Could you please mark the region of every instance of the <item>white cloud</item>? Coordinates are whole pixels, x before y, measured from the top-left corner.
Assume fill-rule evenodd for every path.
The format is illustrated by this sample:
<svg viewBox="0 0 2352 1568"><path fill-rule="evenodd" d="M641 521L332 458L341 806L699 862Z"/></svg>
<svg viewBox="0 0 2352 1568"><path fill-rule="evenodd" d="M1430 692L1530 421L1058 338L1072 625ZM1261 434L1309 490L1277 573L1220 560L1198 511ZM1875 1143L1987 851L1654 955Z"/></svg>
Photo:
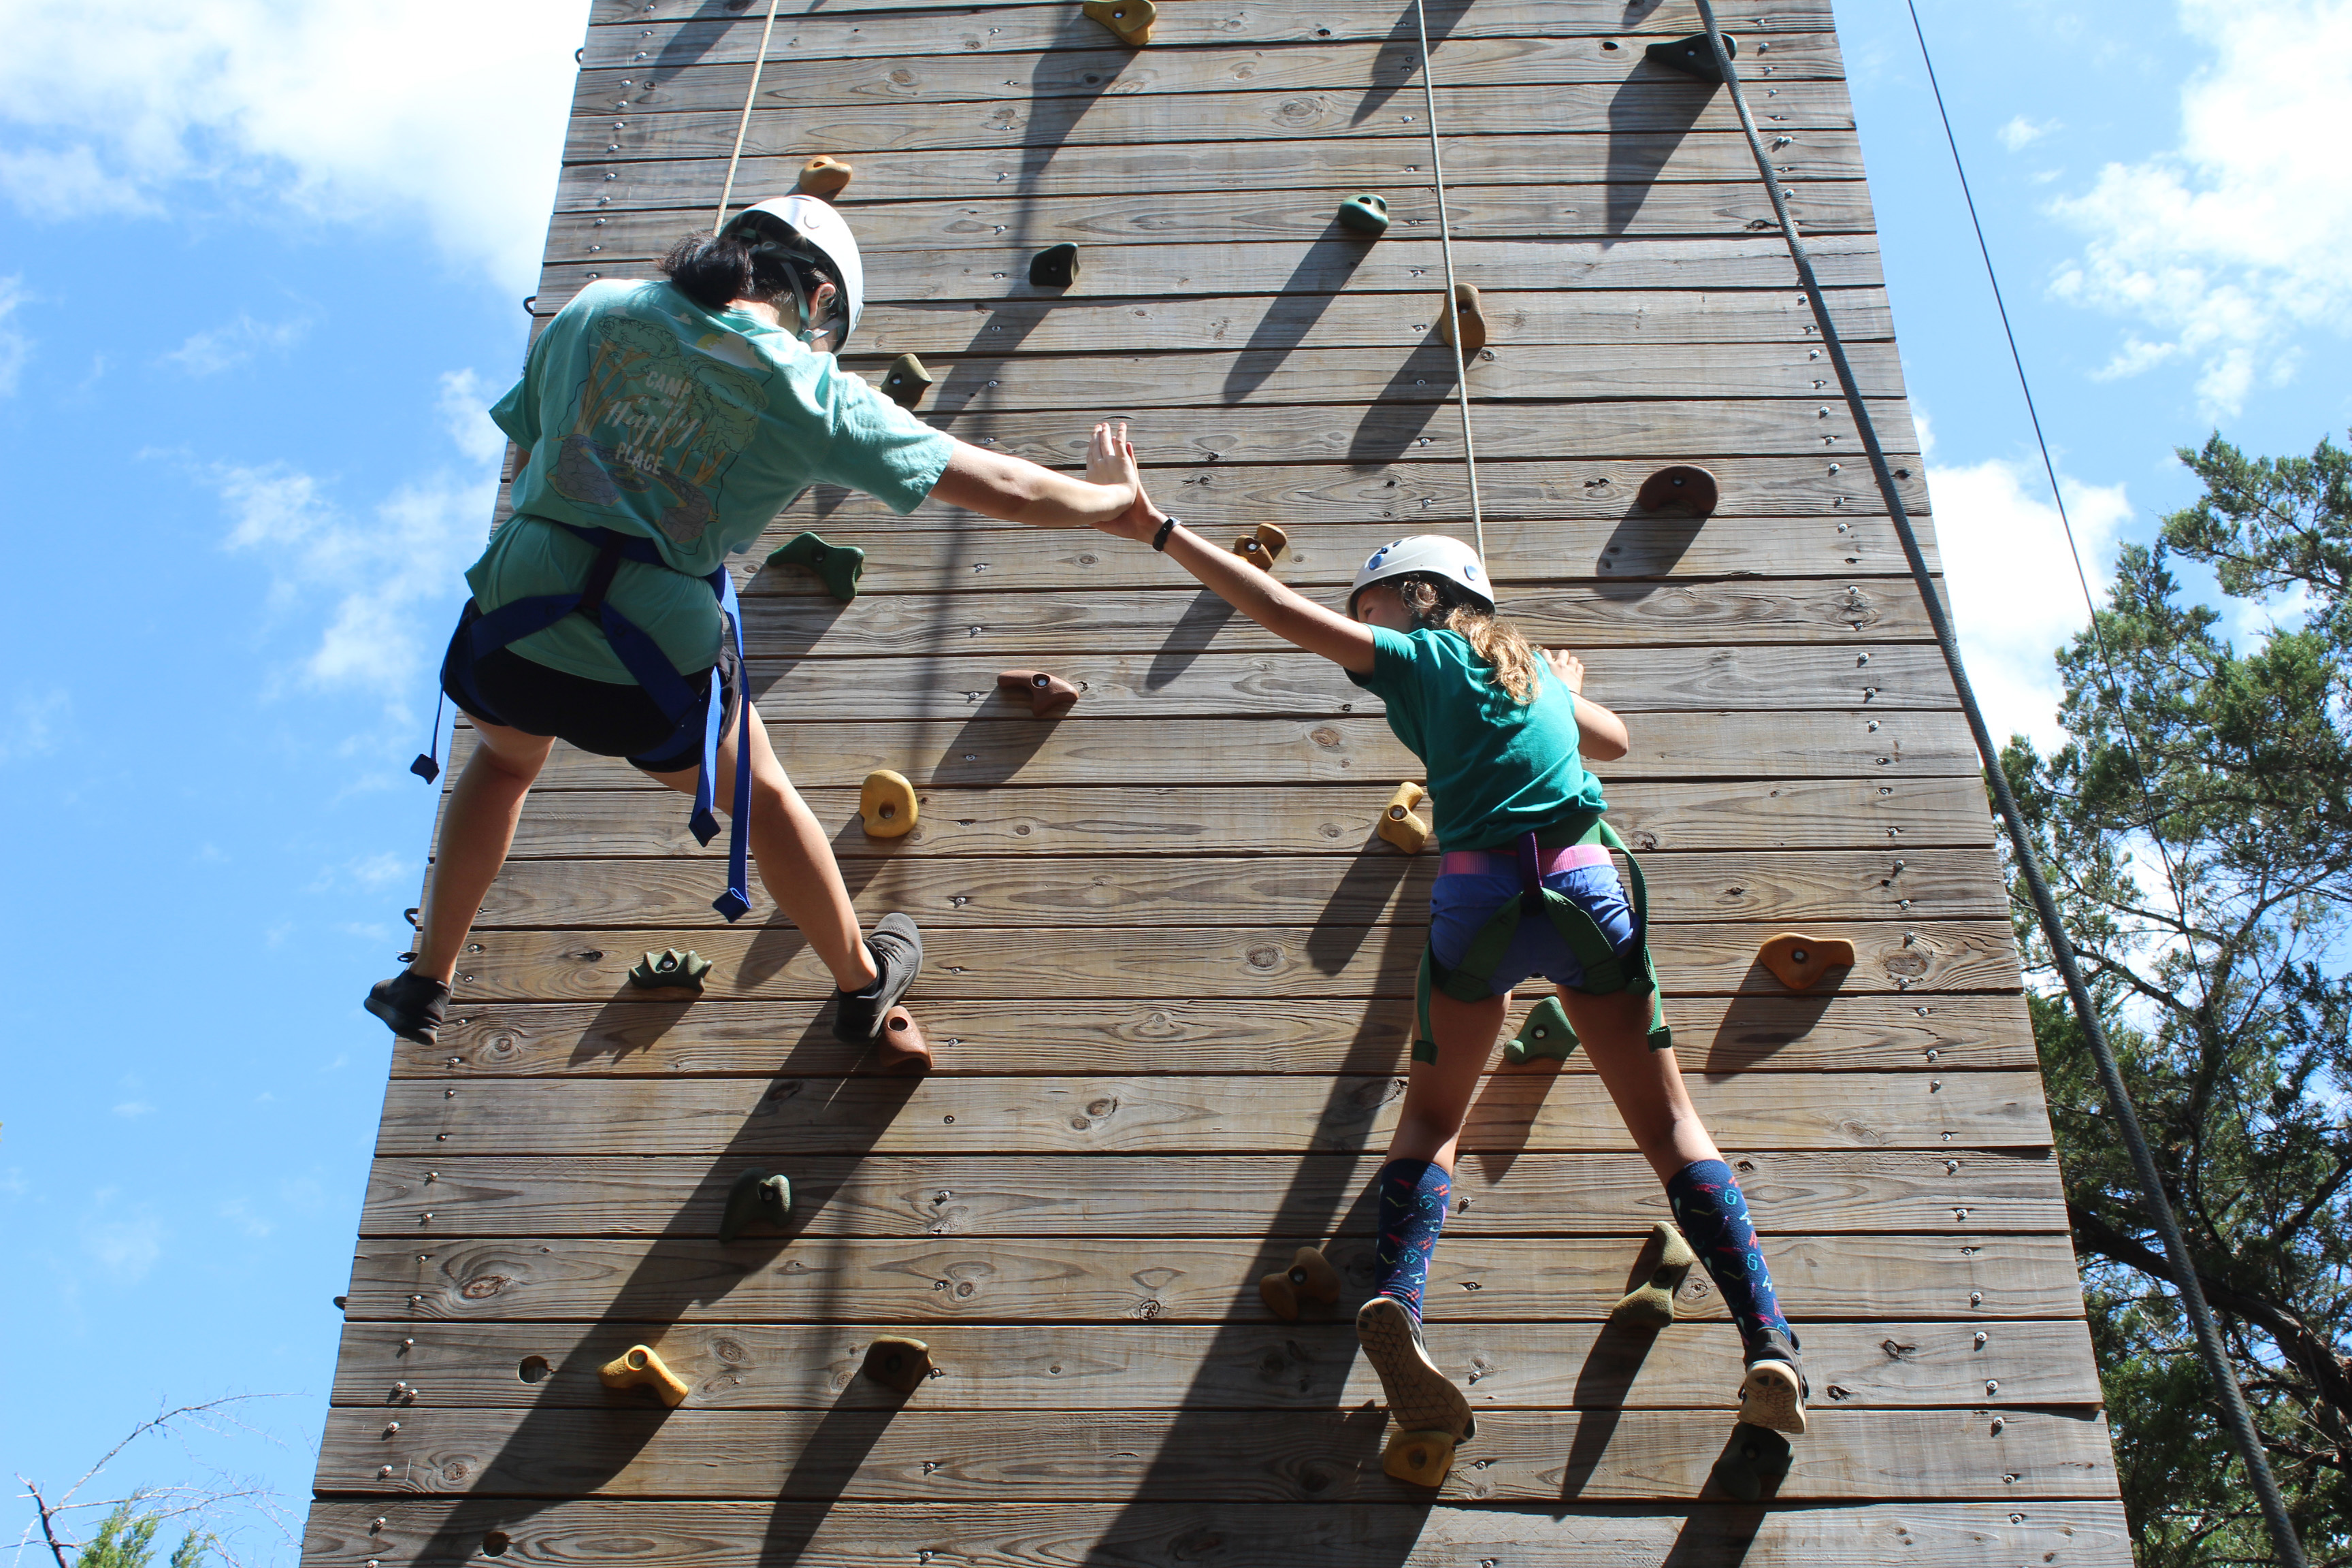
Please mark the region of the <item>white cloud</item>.
<svg viewBox="0 0 2352 1568"><path fill-rule="evenodd" d="M236 320L222 326L191 335L179 348L162 357L195 377L215 374L246 363L260 351L289 348L306 335L311 323L307 317L273 324L257 321L242 311Z"/></svg>
<svg viewBox="0 0 2352 1568"><path fill-rule="evenodd" d="M13 324L10 319L26 300L21 274L0 278L0 396L13 395L17 390L22 370L31 353L31 342L20 328Z"/></svg>
<svg viewBox="0 0 2352 1568"><path fill-rule="evenodd" d="M81 1241L84 1251L119 1281L132 1284L143 1278L161 1257L163 1227L159 1219L152 1214L123 1215L113 1211L114 1189L98 1193L96 1210L83 1220Z"/></svg>
<svg viewBox="0 0 2352 1568"><path fill-rule="evenodd" d="M2055 201L2052 210L2088 236L2082 256L2060 268L2053 287L2059 297L2137 321L2161 340L2130 334L2105 374L2126 376L2176 356L2198 362L2198 391L2209 416L2233 414L2259 384L2284 383L2298 368L2300 341L2317 329L2341 333L2352 290L2343 258L2352 247L2352 187L2339 152L2343 105L2352 100L2352 0L2298 0L2252 9L2211 0L2180 0L2181 25L2212 61L2182 89L2182 133L2179 148L2138 163L2108 163L2088 193Z"/></svg>
<svg viewBox="0 0 2352 1568"><path fill-rule="evenodd" d="M2015 153L2063 128L2062 121L2037 122L2021 114L2013 118L2000 129L1997 134L2005 148Z"/></svg>
<svg viewBox="0 0 2352 1568"><path fill-rule="evenodd" d="M2022 732L2046 750L2063 742L2055 713L2063 692L2053 655L2090 621L2061 521L2039 464L1993 459L1965 467L1928 466L1935 530L1954 618L1970 679L1997 742ZM2132 510L2122 484L2094 488L2061 479L2094 595L2104 595L2116 542Z"/></svg>
<svg viewBox="0 0 2352 1568"><path fill-rule="evenodd" d="M58 722L70 709L70 698L64 689L53 689L42 693L21 693L11 706L5 731L0 731L0 763L50 754L58 747Z"/></svg>
<svg viewBox="0 0 2352 1568"><path fill-rule="evenodd" d="M572 55L583 34L579 0L509 0L464 9L461 45L453 47L452 12L356 0L219 0L170 7L134 0L0 0L0 119L16 131L0 157L0 189L28 216L56 220L110 214L183 216L215 201L279 205L294 217L424 226L446 252L524 293L535 276L576 69Z"/></svg>
<svg viewBox="0 0 2352 1568"><path fill-rule="evenodd" d="M132 1120L153 1113L155 1108L150 1103L136 1100L119 1103L112 1107L112 1112L118 1116Z"/></svg>
<svg viewBox="0 0 2352 1568"><path fill-rule="evenodd" d="M438 407L451 439L467 457L485 465L503 459L509 438L489 417L488 406L507 390L504 385L493 389L478 373L467 369L446 373L442 377Z"/></svg>

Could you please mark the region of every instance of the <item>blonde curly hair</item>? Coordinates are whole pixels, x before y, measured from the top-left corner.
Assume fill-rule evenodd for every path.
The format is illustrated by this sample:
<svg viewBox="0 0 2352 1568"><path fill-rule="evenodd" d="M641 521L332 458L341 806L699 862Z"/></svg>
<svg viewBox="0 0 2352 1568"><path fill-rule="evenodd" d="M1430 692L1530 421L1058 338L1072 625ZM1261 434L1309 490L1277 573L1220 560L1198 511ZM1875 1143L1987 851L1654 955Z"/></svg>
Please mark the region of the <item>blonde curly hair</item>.
<svg viewBox="0 0 2352 1568"><path fill-rule="evenodd" d="M1393 581L1403 605L1417 623L1429 627L1452 631L1464 637L1491 668L1492 679L1519 705L1530 703L1537 693L1538 653L1514 624L1483 606L1463 598L1448 583L1430 574L1412 573Z"/></svg>

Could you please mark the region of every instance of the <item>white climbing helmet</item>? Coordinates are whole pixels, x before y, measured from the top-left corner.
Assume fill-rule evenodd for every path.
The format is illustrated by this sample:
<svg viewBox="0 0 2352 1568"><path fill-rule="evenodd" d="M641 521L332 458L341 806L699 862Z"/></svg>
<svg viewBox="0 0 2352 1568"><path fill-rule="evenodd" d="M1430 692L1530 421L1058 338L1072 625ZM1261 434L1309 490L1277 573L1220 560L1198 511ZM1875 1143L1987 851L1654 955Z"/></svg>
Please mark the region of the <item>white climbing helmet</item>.
<svg viewBox="0 0 2352 1568"><path fill-rule="evenodd" d="M774 246L787 260L817 267L837 279L841 325L831 350L839 353L859 322L865 300L862 258L847 222L833 205L816 197L797 194L766 201L747 208L728 222L722 234L747 238L757 248ZM799 294L803 285L799 267L789 268L802 310L803 327L808 323L808 300ZM803 331L803 342L814 332Z"/></svg>
<svg viewBox="0 0 2352 1568"><path fill-rule="evenodd" d="M1474 549L1460 541L1439 535L1413 535L1396 540L1374 552L1356 574L1348 600L1348 611L1352 616L1358 597L1369 585L1412 574L1426 574L1450 581L1491 613L1496 607L1486 573Z"/></svg>

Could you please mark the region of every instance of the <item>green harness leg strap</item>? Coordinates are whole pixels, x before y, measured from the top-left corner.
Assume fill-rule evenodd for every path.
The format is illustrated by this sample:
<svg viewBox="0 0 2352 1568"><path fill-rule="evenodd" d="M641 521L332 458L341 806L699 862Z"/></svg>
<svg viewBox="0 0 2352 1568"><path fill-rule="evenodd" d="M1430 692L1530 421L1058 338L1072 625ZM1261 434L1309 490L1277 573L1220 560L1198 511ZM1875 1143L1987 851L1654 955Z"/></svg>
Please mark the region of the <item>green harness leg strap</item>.
<svg viewBox="0 0 2352 1568"><path fill-rule="evenodd" d="M1416 990L1417 1027L1411 1058L1433 1064L1438 1059L1429 1005L1433 987L1460 1001L1478 1001L1490 995L1490 980L1515 936L1522 915L1532 906L1541 909L1582 967L1586 984L1571 988L1587 994L1648 994L1652 999L1652 1023L1645 1037L1652 1051L1671 1048L1671 1032L1664 1018L1662 995L1646 941L1647 915L1646 886L1639 861L1607 821L1596 814L1571 844L1599 843L1624 856L1630 875L1635 938L1626 953L1618 953L1594 919L1567 897L1542 886L1538 876L1517 899L1497 910L1473 938L1460 963L1443 973L1432 947L1425 947L1419 968Z"/></svg>

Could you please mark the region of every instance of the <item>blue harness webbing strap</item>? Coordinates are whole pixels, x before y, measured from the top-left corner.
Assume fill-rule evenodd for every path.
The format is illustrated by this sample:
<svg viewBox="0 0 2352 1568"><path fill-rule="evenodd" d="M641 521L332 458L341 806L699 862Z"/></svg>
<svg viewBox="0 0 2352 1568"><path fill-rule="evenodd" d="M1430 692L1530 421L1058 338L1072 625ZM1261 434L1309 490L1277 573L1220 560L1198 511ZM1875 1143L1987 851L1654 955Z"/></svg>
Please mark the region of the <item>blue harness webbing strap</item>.
<svg viewBox="0 0 2352 1568"><path fill-rule="evenodd" d="M558 623L567 615L582 613L595 620L625 668L682 731L699 700L654 639L604 598L622 559L672 570L649 538L558 523L600 551L581 592L524 597L477 616L469 626L469 648L475 659ZM746 680L740 602L731 578L723 565L701 578L713 592L730 632L737 700L740 710L727 888L712 907L731 923L747 911L750 696ZM705 715L700 763L689 825L699 843L707 846L717 834L713 784L723 709L721 671L715 668Z"/></svg>

